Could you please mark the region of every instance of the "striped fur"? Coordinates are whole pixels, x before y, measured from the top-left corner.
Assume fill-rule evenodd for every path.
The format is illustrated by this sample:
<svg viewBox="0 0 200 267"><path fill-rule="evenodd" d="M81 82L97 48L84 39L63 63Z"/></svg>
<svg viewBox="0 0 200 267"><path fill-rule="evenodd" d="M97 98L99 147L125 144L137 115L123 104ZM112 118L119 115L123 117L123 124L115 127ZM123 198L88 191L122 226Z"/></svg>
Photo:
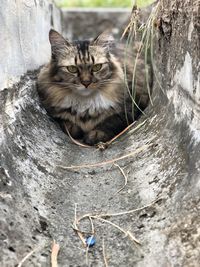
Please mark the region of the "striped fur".
<svg viewBox="0 0 200 267"><path fill-rule="evenodd" d="M54 30L50 30L49 36L52 50L52 55L51 62L43 68L38 77L38 89L39 95L44 106L51 116L58 120L63 129L67 128L74 138L82 138L84 142L92 145L101 141L105 142L117 134L127 126L133 120L130 111L131 108L129 104L126 114L124 104L128 97L127 91L124 82L123 64L120 56L116 56L116 49L113 44L113 41L105 32L92 41L76 41L71 43Z"/></svg>

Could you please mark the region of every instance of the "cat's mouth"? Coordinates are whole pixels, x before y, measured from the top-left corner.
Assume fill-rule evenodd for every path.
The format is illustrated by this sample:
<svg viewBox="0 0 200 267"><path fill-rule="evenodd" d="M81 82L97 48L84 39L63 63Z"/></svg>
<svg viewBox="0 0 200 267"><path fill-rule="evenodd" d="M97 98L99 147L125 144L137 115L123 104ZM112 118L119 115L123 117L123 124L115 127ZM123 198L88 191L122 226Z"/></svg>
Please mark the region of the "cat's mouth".
<svg viewBox="0 0 200 267"><path fill-rule="evenodd" d="M84 96L88 96L93 94L94 92L95 91L91 89L93 88L87 87L87 88L83 86L81 86L76 89L76 90L79 95Z"/></svg>
<svg viewBox="0 0 200 267"><path fill-rule="evenodd" d="M79 95L84 96L88 96L94 94L96 90L95 91L96 87L95 85L91 83L90 85L86 87L83 85L78 86L76 89L76 91Z"/></svg>

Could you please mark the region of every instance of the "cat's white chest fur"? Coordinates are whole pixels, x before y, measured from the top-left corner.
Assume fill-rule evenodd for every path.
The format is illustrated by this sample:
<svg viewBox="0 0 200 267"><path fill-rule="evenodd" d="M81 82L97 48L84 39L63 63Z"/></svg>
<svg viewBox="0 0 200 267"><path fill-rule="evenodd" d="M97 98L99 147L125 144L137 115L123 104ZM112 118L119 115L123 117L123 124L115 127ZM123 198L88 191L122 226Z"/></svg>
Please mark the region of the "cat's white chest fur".
<svg viewBox="0 0 200 267"><path fill-rule="evenodd" d="M108 99L104 96L99 93L92 96L85 97L81 97L73 94L65 97L61 105L62 108L68 108L72 107L72 109L76 111L78 115L79 114L86 112L84 111L89 111L90 114L92 114L99 111L100 112L104 111L102 110L107 110L112 107L114 108L117 105L113 101Z"/></svg>

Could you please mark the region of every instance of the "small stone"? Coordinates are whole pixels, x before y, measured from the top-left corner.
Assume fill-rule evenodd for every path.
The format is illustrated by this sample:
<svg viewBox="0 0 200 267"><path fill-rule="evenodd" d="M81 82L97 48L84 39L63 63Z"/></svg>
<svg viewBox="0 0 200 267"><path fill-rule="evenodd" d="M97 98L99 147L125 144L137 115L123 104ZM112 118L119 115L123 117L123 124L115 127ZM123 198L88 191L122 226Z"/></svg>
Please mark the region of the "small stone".
<svg viewBox="0 0 200 267"><path fill-rule="evenodd" d="M87 246L90 247L94 246L96 242L96 238L94 236L91 236L87 237L85 241L86 241Z"/></svg>

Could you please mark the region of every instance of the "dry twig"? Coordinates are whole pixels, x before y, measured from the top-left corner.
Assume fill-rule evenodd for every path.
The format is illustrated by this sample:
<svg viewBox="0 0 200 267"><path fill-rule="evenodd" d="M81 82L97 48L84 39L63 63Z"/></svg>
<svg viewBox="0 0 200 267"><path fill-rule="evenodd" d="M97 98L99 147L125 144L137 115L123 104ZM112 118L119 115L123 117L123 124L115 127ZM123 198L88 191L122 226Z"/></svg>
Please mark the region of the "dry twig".
<svg viewBox="0 0 200 267"><path fill-rule="evenodd" d="M17 266L17 267L21 267L24 262L39 248L36 248L34 249L30 252L21 260Z"/></svg>
<svg viewBox="0 0 200 267"><path fill-rule="evenodd" d="M59 244L56 243L55 240L53 242L51 256L51 267L56 267L58 266L57 262L57 258L59 250L60 249Z"/></svg>
<svg viewBox="0 0 200 267"><path fill-rule="evenodd" d="M120 212L116 213L110 213L102 214L98 215L98 217L102 217L106 218L107 217L111 217L125 215L137 212L138 211L140 211L151 206L160 200L162 198L157 198L157 199L146 205L142 207L134 209L127 211ZM89 216L91 215L87 215L85 216ZM80 222L80 219L79 220Z"/></svg>
<svg viewBox="0 0 200 267"><path fill-rule="evenodd" d="M119 168L119 169L123 176L125 181L124 180L124 185L115 193L113 194L115 195L122 191L125 187L127 184L127 179L128 181L126 174L125 174L123 169L117 164L115 163L114 165Z"/></svg>
<svg viewBox="0 0 200 267"><path fill-rule="evenodd" d="M133 133L134 132L144 125L146 123L147 119L145 120L141 123L139 124L134 128L129 131L129 133Z"/></svg>
<svg viewBox="0 0 200 267"><path fill-rule="evenodd" d="M123 134L129 130L136 122L135 120L134 122L129 125L122 131L117 135L109 141L104 144L110 145L112 143Z"/></svg>
<svg viewBox="0 0 200 267"><path fill-rule="evenodd" d="M76 232L82 242L84 247L86 247L86 243L82 233L82 231L80 231L77 225L78 225L79 221L77 219L77 203L75 203L75 216L73 226L73 228Z"/></svg>
<svg viewBox="0 0 200 267"><path fill-rule="evenodd" d="M132 9L130 21L129 23L122 34L121 38L119 39L121 40L123 39L125 35L128 31L132 31L132 29L135 29L137 21L138 21L138 18L139 12L137 8L137 3L135 2L137 2L136 0L133 4L133 8Z"/></svg>
<svg viewBox="0 0 200 267"><path fill-rule="evenodd" d="M106 256L105 250L104 237L102 243L103 252L103 256L105 267L108 267L108 262Z"/></svg>
<svg viewBox="0 0 200 267"><path fill-rule="evenodd" d="M120 231L126 235L124 236L127 236L133 241L137 244L141 245L141 243L134 237L133 236L130 232L131 231L126 231L121 227L114 223L106 219L104 219L99 216L90 216L93 218L101 221L107 223L116 228Z"/></svg>
<svg viewBox="0 0 200 267"><path fill-rule="evenodd" d="M72 141L74 143L79 146L87 148L91 148L92 146L87 145L80 142L72 137L67 127L65 126L64 126L66 131L68 135Z"/></svg>

